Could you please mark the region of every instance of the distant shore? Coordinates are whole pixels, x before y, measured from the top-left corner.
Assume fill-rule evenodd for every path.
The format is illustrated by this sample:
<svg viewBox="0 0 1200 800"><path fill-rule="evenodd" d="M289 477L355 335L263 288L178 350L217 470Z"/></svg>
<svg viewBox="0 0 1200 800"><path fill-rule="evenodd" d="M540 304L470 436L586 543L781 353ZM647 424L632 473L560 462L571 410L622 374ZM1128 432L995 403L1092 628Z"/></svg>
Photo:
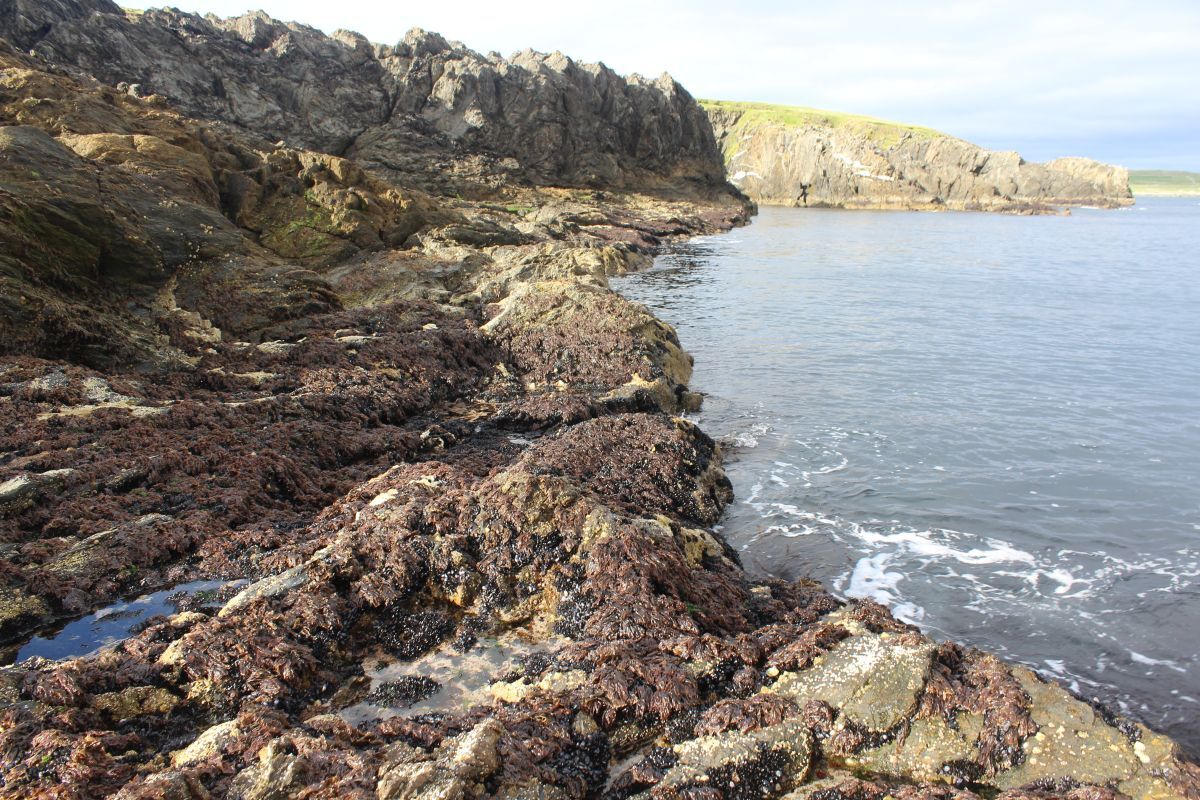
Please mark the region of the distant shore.
<svg viewBox="0 0 1200 800"><path fill-rule="evenodd" d="M1183 171L1159 170L1130 170L1130 187L1135 197L1142 196L1200 196L1200 173Z"/></svg>

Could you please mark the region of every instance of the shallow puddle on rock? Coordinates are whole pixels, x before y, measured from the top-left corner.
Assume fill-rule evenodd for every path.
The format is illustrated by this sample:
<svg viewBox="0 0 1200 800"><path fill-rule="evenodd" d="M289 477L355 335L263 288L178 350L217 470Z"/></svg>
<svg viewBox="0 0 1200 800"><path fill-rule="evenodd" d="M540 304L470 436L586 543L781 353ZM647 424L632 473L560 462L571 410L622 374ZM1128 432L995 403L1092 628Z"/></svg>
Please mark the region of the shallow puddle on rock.
<svg viewBox="0 0 1200 800"><path fill-rule="evenodd" d="M139 624L154 616L174 614L178 604L170 599L182 593L192 596L205 592L213 592L213 601L198 604L204 607L218 607L222 604L216 597L216 591L230 585L242 584L246 581L227 582L210 580L185 583L131 600L114 603L86 616L68 623L50 636L34 636L20 648L15 659L15 664L38 656L53 660L60 660L87 655L128 638Z"/></svg>
<svg viewBox="0 0 1200 800"><path fill-rule="evenodd" d="M366 699L339 712L344 720L356 726L372 721L394 717L458 713L479 705L492 703L496 699L490 690L491 683L515 672L520 675L520 659L536 653L551 653L567 641L555 638L534 643L518 635L508 634L498 638L482 638L469 652L461 653L448 644L413 661L387 661L388 657L367 659L363 671L371 680L370 692L374 693L393 682L422 677L436 681L441 686L435 692L407 707L390 707Z"/></svg>

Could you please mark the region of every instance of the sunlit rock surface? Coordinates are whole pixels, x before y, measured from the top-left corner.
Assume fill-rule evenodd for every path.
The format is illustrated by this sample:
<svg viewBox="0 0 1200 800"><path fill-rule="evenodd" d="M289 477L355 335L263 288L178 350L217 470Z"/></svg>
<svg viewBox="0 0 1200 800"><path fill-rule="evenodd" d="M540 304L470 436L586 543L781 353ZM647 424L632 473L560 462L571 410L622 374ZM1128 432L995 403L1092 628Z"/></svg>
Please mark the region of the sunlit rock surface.
<svg viewBox="0 0 1200 800"><path fill-rule="evenodd" d="M119 600L209 579L222 588L143 621L91 656L54 661L35 656L0 669L0 797L241 798L930 797L1196 797L1200 776L1170 742L985 654L931 641L872 602L844 605L815 583L751 579L714 527L732 497L719 446L681 414L700 399L687 389L692 363L671 328L608 289L607 277L643 267L670 241L746 222L749 203L719 180L720 165L697 107L670 83L624 82L556 56L483 59L422 33L392 51L251 15L228 22L165 12L122 13L109 3L15 1L0 6L0 25L19 47L0 51L0 632L11 660L29 636ZM477 95L483 60L500 75L514 73L521 117L493 119ZM419 72L436 88L430 103L370 122L380 100ZM554 141L581 148L572 158L536 137L509 147L526 124L539 131L544 95L571 111ZM278 99L297 68L311 79L301 96ZM462 82L431 77L462 68Z"/></svg>
<svg viewBox="0 0 1200 800"><path fill-rule="evenodd" d="M1133 203L1128 170L1083 158L1061 158L1042 164L1026 162L1018 153L992 151L931 129L856 116L783 106L705 101L731 181L757 202L772 205L874 209L973 210L1018 213L1047 213L1073 206L1119 207Z"/></svg>

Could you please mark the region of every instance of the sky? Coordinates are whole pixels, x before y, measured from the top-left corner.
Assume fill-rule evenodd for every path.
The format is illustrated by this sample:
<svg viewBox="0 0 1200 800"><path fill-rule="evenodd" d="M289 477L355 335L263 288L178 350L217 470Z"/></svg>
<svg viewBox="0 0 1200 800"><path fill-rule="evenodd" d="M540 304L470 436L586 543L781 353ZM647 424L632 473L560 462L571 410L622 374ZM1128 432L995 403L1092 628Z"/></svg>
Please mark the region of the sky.
<svg viewBox="0 0 1200 800"><path fill-rule="evenodd" d="M468 0L410 3L361 0L167 0L183 10L229 16L257 7L277 18L298 21L329 32L342 28L359 31L374 42L395 43L412 26L438 32L479 52L560 51L579 61L601 61L621 74L674 75L695 97L802 105L868 115L932 127L993 149L1016 150L1035 162L1065 155L1083 155L1133 168L1200 170L1200 0L1026 0L955 2L949 0L726 2L699 0L572 2Z"/></svg>

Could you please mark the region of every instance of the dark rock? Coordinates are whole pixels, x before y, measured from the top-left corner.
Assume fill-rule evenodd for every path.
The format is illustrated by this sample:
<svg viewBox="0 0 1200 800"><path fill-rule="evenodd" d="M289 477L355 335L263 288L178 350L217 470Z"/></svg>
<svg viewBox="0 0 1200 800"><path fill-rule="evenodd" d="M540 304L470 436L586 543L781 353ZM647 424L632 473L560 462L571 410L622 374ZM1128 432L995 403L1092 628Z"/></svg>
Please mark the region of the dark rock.
<svg viewBox="0 0 1200 800"><path fill-rule="evenodd" d="M359 159L433 186L495 186L514 177L549 185L641 188L680 187L718 191L724 183L719 154L704 112L680 85L666 75L652 81L636 76L624 79L601 64L578 64L562 54L520 53L511 60L488 57L416 28L394 46L373 45L360 35L341 31L330 37L310 27L274 20L257 11L227 21L168 9L125 13L109 2L20 2L0 16L0 35L50 60L79 67L109 84L139 85L142 94L161 94L190 116L228 121L276 142Z"/></svg>

